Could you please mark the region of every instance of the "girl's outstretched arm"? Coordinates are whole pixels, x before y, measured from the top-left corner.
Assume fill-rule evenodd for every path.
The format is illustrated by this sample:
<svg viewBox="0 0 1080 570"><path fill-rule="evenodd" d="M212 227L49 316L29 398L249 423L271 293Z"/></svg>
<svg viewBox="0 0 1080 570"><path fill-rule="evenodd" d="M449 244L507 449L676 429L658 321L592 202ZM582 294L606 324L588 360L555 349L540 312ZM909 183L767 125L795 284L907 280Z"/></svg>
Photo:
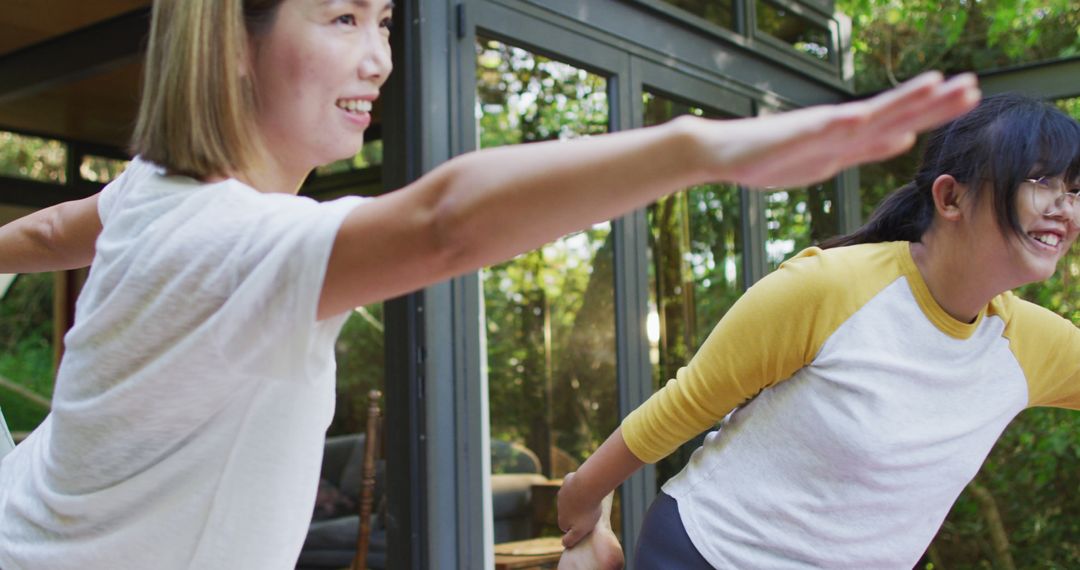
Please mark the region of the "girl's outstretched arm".
<svg viewBox="0 0 1080 570"><path fill-rule="evenodd" d="M98 194L84 199L62 203L35 212L0 227L0 273L30 273L73 269L88 266L94 257L96 240L102 228L97 208Z"/></svg>
<svg viewBox="0 0 1080 570"><path fill-rule="evenodd" d="M773 116L727 121L683 117L659 126L567 142L536 143L470 153L447 162L409 186L356 208L346 219L338 233L326 273L318 312L320 319L371 302L383 300L510 257L597 222L614 218L677 190L699 183L725 181L756 187L802 185L826 179L846 167L895 155L913 145L916 133L934 127L972 108L980 97L973 75L946 80L932 72L868 100L833 106L816 107Z"/></svg>

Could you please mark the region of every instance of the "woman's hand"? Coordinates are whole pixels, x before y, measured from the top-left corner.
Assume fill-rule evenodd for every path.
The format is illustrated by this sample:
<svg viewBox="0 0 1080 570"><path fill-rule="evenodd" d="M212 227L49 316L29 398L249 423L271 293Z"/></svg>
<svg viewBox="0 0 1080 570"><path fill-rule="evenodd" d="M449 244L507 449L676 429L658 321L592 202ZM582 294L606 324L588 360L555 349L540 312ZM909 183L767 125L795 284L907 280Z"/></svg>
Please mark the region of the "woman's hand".
<svg viewBox="0 0 1080 570"><path fill-rule="evenodd" d="M884 159L905 151L913 145L918 133L938 126L973 108L981 97L974 75L964 74L945 82L940 72L929 72L869 99L845 104L820 106L764 117L727 121L711 121L688 117L684 122L699 142L706 177L712 180L734 182L758 188L806 185L826 179L849 167L862 163Z"/></svg>
<svg viewBox="0 0 1080 570"><path fill-rule="evenodd" d="M565 551L560 559L558 570L619 570L623 568L624 562L624 556L621 546L610 525L610 513L613 494L609 494L604 499L601 505L602 513L592 530L584 539Z"/></svg>

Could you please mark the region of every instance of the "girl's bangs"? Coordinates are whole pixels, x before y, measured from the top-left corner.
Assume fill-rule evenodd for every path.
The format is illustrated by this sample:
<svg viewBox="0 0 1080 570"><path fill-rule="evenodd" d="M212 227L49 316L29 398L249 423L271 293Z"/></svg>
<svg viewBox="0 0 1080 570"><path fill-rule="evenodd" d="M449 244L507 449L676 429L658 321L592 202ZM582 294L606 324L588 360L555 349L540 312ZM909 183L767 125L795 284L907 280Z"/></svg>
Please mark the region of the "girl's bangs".
<svg viewBox="0 0 1080 570"><path fill-rule="evenodd" d="M1080 124L1062 112L1048 113L1041 126L1039 141L1039 161L1036 167L1038 176L1056 177L1061 176L1070 181L1075 180L1080 176Z"/></svg>

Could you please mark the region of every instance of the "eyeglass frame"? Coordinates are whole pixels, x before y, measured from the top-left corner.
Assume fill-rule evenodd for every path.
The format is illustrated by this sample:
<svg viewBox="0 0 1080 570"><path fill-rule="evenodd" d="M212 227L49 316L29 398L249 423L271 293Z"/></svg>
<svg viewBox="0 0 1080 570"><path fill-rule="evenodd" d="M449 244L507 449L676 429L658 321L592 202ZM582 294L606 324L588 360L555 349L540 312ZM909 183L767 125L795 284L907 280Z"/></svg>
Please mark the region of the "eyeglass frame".
<svg viewBox="0 0 1080 570"><path fill-rule="evenodd" d="M1030 198L1032 206L1039 214L1046 215L1054 209L1064 212L1066 204L1070 209L1071 219L1074 225L1080 226L1080 185L1069 186L1062 177L1051 178L1044 176L1038 178L1027 178L1022 181L1031 184ZM1046 191L1054 191L1054 197L1052 202L1046 203L1045 195Z"/></svg>

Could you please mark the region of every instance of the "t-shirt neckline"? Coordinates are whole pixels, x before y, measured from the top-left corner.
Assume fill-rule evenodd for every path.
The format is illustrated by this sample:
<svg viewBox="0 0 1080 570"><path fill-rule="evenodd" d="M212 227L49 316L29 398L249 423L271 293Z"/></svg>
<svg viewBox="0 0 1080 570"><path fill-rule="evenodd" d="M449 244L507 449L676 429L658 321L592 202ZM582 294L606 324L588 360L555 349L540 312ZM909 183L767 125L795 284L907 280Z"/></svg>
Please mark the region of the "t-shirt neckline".
<svg viewBox="0 0 1080 570"><path fill-rule="evenodd" d="M973 322L969 323L958 320L943 309L931 293L911 254L911 242L898 242L897 257L903 273L906 277L913 295L926 317L940 330L951 337L963 340L971 337L978 328L987 313L987 306L981 309Z"/></svg>

